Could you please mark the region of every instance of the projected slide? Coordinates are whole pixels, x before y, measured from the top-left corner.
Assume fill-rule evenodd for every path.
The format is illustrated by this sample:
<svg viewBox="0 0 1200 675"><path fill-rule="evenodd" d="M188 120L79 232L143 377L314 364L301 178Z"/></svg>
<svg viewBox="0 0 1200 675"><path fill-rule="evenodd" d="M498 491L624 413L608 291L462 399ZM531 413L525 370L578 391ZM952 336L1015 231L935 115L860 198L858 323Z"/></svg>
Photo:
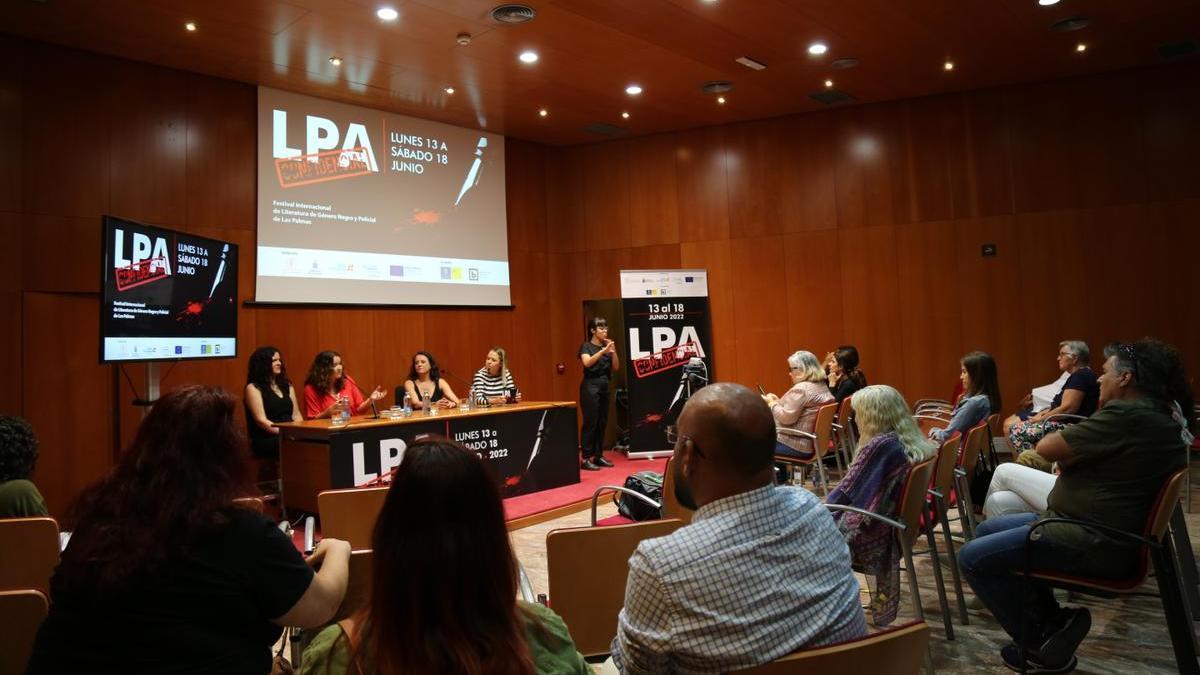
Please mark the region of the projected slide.
<svg viewBox="0 0 1200 675"><path fill-rule="evenodd" d="M217 358L236 356L238 265L238 246L234 244L107 216L103 220L101 331L101 362Z"/></svg>
<svg viewBox="0 0 1200 675"><path fill-rule="evenodd" d="M505 199L504 138L498 135L261 87L258 91L258 183L256 300L263 302L440 305L510 305Z"/></svg>

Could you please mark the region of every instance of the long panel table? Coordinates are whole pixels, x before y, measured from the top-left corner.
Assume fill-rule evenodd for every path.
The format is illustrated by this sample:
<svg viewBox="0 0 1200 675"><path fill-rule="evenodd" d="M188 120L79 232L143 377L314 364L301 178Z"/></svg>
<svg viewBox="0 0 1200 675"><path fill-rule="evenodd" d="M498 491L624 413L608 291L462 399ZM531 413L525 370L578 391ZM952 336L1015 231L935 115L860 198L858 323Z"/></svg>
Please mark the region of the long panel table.
<svg viewBox="0 0 1200 675"><path fill-rule="evenodd" d="M418 410L409 417L396 419L355 417L345 426L333 426L329 419L280 424L280 471L283 506L315 513L319 491L369 485L398 465L408 444L425 435L438 435L457 440L479 454L505 498L580 482L575 402L524 402L481 408L443 410L432 416Z"/></svg>

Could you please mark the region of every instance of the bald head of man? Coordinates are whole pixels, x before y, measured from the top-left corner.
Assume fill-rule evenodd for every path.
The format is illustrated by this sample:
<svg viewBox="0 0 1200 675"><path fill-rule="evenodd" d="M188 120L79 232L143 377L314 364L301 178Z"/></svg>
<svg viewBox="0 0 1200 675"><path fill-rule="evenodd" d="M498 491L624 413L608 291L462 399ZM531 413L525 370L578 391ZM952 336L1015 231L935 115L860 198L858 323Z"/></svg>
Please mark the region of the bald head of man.
<svg viewBox="0 0 1200 675"><path fill-rule="evenodd" d="M703 388L694 394L684 407L676 424L678 438L675 446L672 467L676 496L684 506L695 509L715 500L756 489L772 483L774 479L773 460L776 436L774 419L769 409L760 396L745 386L731 383L716 383Z"/></svg>

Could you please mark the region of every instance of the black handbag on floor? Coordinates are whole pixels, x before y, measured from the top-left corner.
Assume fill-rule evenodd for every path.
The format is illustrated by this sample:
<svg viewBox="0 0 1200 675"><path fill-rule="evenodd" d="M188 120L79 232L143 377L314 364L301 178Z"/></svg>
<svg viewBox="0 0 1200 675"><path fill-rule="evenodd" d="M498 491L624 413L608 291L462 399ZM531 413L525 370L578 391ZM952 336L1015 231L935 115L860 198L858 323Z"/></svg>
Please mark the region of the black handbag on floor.
<svg viewBox="0 0 1200 675"><path fill-rule="evenodd" d="M663 499L663 475L657 472L649 471L640 471L627 477L624 484L624 488L645 496L657 503L661 504ZM615 493L619 514L634 521L654 520L661 518L661 509L653 507L649 504L637 498L621 493Z"/></svg>

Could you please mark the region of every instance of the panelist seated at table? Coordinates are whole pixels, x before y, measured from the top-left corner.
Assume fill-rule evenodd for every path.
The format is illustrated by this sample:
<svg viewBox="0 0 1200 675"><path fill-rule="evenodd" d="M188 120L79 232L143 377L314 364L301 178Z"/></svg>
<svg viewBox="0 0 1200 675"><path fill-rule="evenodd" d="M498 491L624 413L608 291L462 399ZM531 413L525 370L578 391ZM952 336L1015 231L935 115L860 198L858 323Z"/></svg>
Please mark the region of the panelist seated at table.
<svg viewBox="0 0 1200 675"><path fill-rule="evenodd" d="M382 386L378 386L365 398L353 378L345 373L341 356L337 351L326 350L317 354L309 370L304 389L305 419L318 419L329 418L338 407L340 397L347 397L352 415L363 414L369 411L372 402L381 400L386 396L386 392Z"/></svg>
<svg viewBox="0 0 1200 675"><path fill-rule="evenodd" d="M403 385L413 409L422 409L424 406L423 399L428 396L432 404L442 408L454 408L459 404L459 400L447 380L443 379L435 358L429 352L419 351L414 355L408 378Z"/></svg>
<svg viewBox="0 0 1200 675"><path fill-rule="evenodd" d="M484 366L474 374L472 385L472 393L475 403L482 405L503 404L509 400L508 394L512 392L514 400L518 402L522 399L513 377L507 366L507 356L504 349L498 346L493 348L487 353Z"/></svg>

